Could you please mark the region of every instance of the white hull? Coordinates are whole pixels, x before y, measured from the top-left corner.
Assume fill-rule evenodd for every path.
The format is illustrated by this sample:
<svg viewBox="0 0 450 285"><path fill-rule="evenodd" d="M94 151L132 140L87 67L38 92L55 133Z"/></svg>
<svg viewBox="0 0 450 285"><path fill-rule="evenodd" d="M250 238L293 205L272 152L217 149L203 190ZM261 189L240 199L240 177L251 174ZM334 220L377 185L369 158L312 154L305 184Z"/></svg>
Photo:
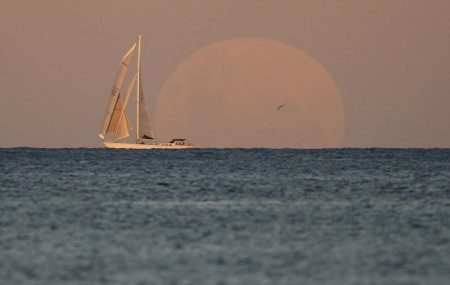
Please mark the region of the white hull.
<svg viewBox="0 0 450 285"><path fill-rule="evenodd" d="M181 145L174 143L166 142L150 144L141 144L125 143L106 141L105 140L104 144L107 148L124 149L188 149L195 148L195 146L193 145Z"/></svg>

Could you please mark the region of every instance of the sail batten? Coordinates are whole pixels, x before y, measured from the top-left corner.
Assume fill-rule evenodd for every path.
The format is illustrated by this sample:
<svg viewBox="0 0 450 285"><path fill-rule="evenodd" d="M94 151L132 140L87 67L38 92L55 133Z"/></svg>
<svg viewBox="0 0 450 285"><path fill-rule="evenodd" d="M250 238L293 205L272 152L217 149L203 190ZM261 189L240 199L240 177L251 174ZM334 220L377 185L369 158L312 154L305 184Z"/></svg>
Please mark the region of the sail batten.
<svg viewBox="0 0 450 285"><path fill-rule="evenodd" d="M111 124L113 123L114 111L117 107L120 97L120 91L128 69L130 63L133 56L136 45L135 42L133 45L123 58L119 66L119 69L111 92L111 96L106 112L104 120L99 136L102 138L109 132ZM114 128L114 132L118 126L118 122L121 117L116 117L117 123Z"/></svg>

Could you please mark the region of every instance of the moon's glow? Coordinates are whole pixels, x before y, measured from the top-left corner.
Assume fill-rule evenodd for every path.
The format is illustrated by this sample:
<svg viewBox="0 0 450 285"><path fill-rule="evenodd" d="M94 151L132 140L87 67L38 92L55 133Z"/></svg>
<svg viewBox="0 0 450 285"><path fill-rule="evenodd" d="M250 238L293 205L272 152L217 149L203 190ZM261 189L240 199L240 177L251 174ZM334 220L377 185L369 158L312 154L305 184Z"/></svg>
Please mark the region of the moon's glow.
<svg viewBox="0 0 450 285"><path fill-rule="evenodd" d="M155 115L155 129L158 137L165 139L176 137L187 138L202 147L225 147L320 148L341 146L345 125L343 101L336 84L321 65L298 49L286 44L271 40L256 38L248 38L225 41L213 44L197 51L179 65L166 82L158 97Z"/></svg>

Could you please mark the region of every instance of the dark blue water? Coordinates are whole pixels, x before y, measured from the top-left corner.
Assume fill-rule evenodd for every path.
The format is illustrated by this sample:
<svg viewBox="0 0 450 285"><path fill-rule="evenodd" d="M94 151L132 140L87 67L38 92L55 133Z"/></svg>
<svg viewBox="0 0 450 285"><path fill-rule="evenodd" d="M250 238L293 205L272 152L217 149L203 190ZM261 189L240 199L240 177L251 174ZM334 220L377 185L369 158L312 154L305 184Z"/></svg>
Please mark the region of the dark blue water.
<svg viewBox="0 0 450 285"><path fill-rule="evenodd" d="M450 150L395 149L283 150L258 149L135 150L83 149L0 149L0 284L325 284L450 284Z"/></svg>

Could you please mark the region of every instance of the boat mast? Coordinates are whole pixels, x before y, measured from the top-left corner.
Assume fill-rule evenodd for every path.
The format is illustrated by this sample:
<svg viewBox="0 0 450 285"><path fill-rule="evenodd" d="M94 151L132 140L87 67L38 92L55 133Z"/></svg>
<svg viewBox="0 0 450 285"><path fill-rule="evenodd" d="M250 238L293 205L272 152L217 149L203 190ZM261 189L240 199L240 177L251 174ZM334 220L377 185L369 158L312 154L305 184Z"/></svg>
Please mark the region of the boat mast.
<svg viewBox="0 0 450 285"><path fill-rule="evenodd" d="M137 71L137 89L136 87L137 93L137 100L136 119L136 142L138 143L140 139L139 132L139 115L140 93L140 82L141 78L140 73L140 69L141 49L141 39L142 35L139 34L138 37L138 52Z"/></svg>

